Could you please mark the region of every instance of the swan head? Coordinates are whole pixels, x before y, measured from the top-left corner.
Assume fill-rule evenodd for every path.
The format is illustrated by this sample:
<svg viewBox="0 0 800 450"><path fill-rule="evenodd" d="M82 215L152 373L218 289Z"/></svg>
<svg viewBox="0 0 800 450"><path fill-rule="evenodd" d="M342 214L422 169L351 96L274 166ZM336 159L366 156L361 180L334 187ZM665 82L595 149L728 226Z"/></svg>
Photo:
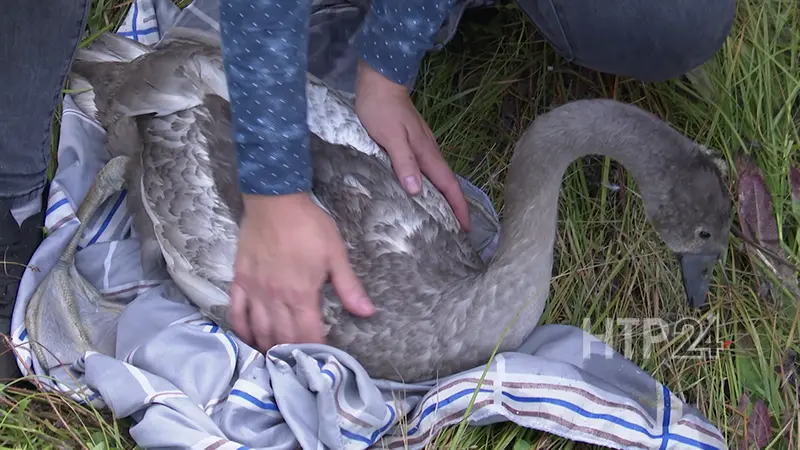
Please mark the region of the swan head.
<svg viewBox="0 0 800 450"><path fill-rule="evenodd" d="M642 187L642 194L648 218L665 243L675 254L680 264L682 281L687 300L691 307L699 308L705 305L709 284L714 267L727 247L732 223L732 203L720 169L720 162L713 156L696 147L689 155L667 160L666 164L651 172Z"/></svg>

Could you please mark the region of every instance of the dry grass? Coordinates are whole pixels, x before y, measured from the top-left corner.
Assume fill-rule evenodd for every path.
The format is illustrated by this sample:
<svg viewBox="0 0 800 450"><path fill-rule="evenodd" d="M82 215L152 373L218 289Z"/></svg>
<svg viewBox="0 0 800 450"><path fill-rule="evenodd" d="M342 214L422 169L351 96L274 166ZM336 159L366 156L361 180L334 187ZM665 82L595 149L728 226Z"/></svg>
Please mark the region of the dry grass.
<svg viewBox="0 0 800 450"><path fill-rule="evenodd" d="M740 185L734 164L740 151L752 156L761 169L772 200L781 248L787 259L797 266L800 249L800 208L790 202L788 182L789 163L800 159L796 106L800 82L800 13L797 2L784 0L742 0L734 30L716 57L687 79L649 85L585 70L564 63L536 34L529 22L514 8L499 7L495 16L464 25L458 38L443 52L426 58L414 98L455 169L486 189L500 208L505 170L513 143L536 114L575 98L612 97L649 109L695 140L721 152L733 167L728 183L734 200ZM603 319L660 317L672 321L691 315L683 299L677 265L645 219L635 183L623 169L605 158L586 158L572 165L565 177L561 199L555 275L544 320L581 326L588 317L596 334L603 336ZM732 449L740 445L749 411L736 411L742 395L765 402L772 427L771 449L798 448L800 425L793 364L784 364L792 351L799 351L796 300L774 288L774 277L766 266L754 263L742 237L733 237L722 264L714 273L709 312L721 317L719 334L734 345L714 359L691 362L670 357L674 350L660 349L646 359L638 338L629 356L678 395L696 406L723 431ZM1 396L0 435L11 448L54 448L53 438L67 442L67 448L131 448L126 431L96 412L78 408L53 396L8 387ZM446 429L434 445L452 448L578 448L584 445L506 424L472 429ZM116 23L125 11L98 0L90 29L96 32ZM624 351L623 342L612 343L617 350Z"/></svg>

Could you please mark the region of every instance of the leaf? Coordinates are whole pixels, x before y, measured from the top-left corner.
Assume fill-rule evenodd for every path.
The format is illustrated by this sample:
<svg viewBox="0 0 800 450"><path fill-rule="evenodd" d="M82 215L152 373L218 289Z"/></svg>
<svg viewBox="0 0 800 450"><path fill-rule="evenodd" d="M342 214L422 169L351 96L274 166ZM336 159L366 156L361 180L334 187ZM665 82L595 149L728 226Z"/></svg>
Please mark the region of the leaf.
<svg viewBox="0 0 800 450"><path fill-rule="evenodd" d="M779 245L777 225L772 202L770 195L766 188L760 169L750 157L741 153L737 159L737 164L739 171L739 202L738 207L739 217L745 237L765 246L770 250L780 249Z"/></svg>
<svg viewBox="0 0 800 450"><path fill-rule="evenodd" d="M735 411L738 413L733 417L731 425L734 430L739 430L742 425L743 417L747 416L747 408L750 404L750 399L747 390L745 390L741 397L740 397Z"/></svg>
<svg viewBox="0 0 800 450"><path fill-rule="evenodd" d="M754 406L747 423L747 439L748 443L754 443L758 449L762 449L766 447L771 440L773 435L767 405L759 399Z"/></svg>
<svg viewBox="0 0 800 450"><path fill-rule="evenodd" d="M792 203L794 208L796 212L800 212L800 169L794 165L790 165L789 176L789 180Z"/></svg>
<svg viewBox="0 0 800 450"><path fill-rule="evenodd" d="M760 260L793 292L799 292L794 267L787 263L787 259L779 239L777 222L775 216L772 199L764 181L761 171L752 158L742 153L737 158L737 165L739 177L738 212L742 235L752 244L746 246L751 258ZM778 298L777 292L770 288L774 296Z"/></svg>
<svg viewBox="0 0 800 450"><path fill-rule="evenodd" d="M739 413L735 419L733 424L735 429L741 428L741 417L747 416L745 434L739 445L739 450L747 450L753 444L759 449L765 448L769 443L773 436L773 432L769 415L769 411L765 403L759 399L753 405L746 391L740 398L736 410ZM746 414L748 409L750 409L750 415Z"/></svg>
<svg viewBox="0 0 800 450"><path fill-rule="evenodd" d="M764 383L764 377L769 375L764 370L759 361L759 349L757 349L752 336L746 334L736 338L735 349L735 365L738 378L741 385L746 391L761 396L768 396L766 383ZM759 344L764 344L764 340L759 339ZM748 405L750 399L746 399ZM742 411L743 416L747 412Z"/></svg>

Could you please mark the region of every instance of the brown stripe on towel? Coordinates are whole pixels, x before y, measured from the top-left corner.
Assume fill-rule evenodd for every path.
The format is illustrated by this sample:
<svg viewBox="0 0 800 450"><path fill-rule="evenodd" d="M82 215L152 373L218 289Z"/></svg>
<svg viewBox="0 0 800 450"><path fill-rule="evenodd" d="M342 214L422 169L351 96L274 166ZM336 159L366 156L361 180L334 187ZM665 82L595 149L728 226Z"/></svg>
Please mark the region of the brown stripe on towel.
<svg viewBox="0 0 800 450"><path fill-rule="evenodd" d="M677 422L677 425L685 426L707 436L711 437L724 442L722 436L712 432L687 419L682 419Z"/></svg>
<svg viewBox="0 0 800 450"><path fill-rule="evenodd" d="M575 387L548 383L526 382L504 382L502 386L517 389L522 389L541 388L555 391L570 392L577 394L591 402L601 405L630 411L636 414L652 428L655 426L652 420L644 414L638 409L630 405L610 401L597 396L589 391Z"/></svg>
<svg viewBox="0 0 800 450"><path fill-rule="evenodd" d="M229 441L227 441L223 439L220 439L210 445L205 447L205 450L215 450L228 442Z"/></svg>
<svg viewBox="0 0 800 450"><path fill-rule="evenodd" d="M602 438L617 443L625 448L639 448L647 450L647 447L635 442L624 439L616 435L595 429L590 427L582 426L576 424L565 420L556 415L535 411L524 411L515 409L504 402L501 402L503 407L516 416L535 417L553 422L570 429Z"/></svg>

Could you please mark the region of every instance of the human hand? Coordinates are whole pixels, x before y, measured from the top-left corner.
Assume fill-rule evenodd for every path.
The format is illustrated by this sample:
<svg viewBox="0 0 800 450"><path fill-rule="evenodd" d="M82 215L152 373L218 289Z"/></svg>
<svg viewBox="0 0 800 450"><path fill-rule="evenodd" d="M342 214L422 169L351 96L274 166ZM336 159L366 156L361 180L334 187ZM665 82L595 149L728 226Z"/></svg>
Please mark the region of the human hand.
<svg viewBox="0 0 800 450"><path fill-rule="evenodd" d="M320 343L324 342L320 304L320 289L329 277L346 310L365 318L375 311L361 284L350 266L345 248L334 221L310 199L306 193L277 196L244 195L245 213L241 223L235 267L235 274L230 293L229 322L239 338L263 352L275 345L289 343Z"/></svg>
<svg viewBox="0 0 800 450"><path fill-rule="evenodd" d="M411 101L405 86L397 84L380 74L363 61L359 61L356 89L355 110L364 127L375 142L385 149L389 155L397 178L410 194L415 195L421 192L422 184L421 173L425 174L434 186L442 192L464 230L469 232L469 216L467 203L457 178L440 153L432 132Z"/></svg>

